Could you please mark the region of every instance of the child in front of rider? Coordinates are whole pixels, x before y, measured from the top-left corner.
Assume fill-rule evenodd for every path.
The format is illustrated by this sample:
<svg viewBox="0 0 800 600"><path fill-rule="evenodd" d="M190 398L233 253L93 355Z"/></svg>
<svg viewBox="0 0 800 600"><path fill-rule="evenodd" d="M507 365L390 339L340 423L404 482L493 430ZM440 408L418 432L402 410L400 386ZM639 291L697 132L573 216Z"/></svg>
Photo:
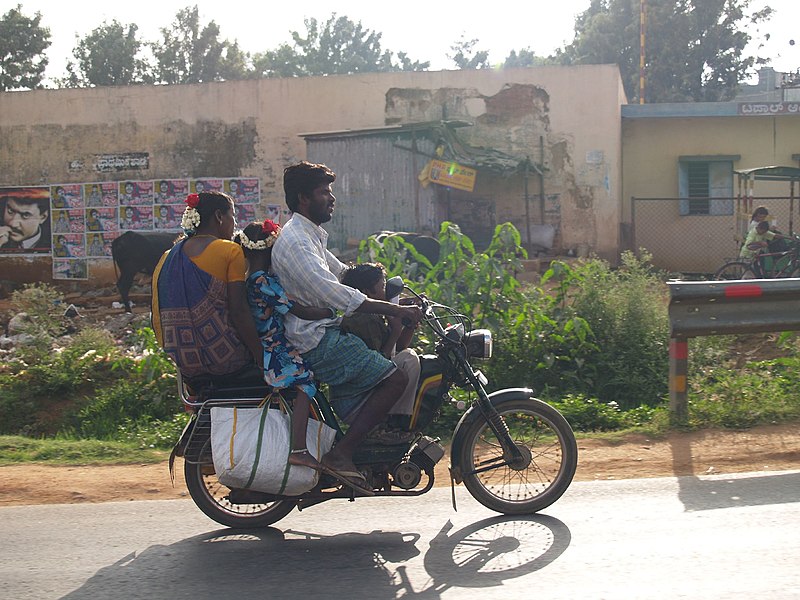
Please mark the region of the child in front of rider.
<svg viewBox="0 0 800 600"><path fill-rule="evenodd" d="M748 234L740 252L740 257L749 260L753 260L754 270L755 274L760 278L767 277L772 268L772 257L761 256L768 248L769 242L775 239L786 239L784 235L769 230L770 223L765 220L760 220L756 225ZM770 259L768 262L764 259Z"/></svg>
<svg viewBox="0 0 800 600"><path fill-rule="evenodd" d="M306 434L310 408L310 400L317 392L312 373L305 365L298 351L290 346L285 336L283 317L288 311L303 319L316 320L335 316L335 311L328 308L306 307L293 302L288 298L277 277L270 273L272 247L280 232L280 226L267 218L263 223L253 222L235 236L234 241L242 246L248 265L246 285L248 302L263 347L264 357L264 380L275 389L295 388L296 392L291 423L291 449L288 460L289 464L309 467L318 470L324 470L318 461L306 448Z"/></svg>
<svg viewBox="0 0 800 600"><path fill-rule="evenodd" d="M386 317L382 315L356 312L342 319L341 328L343 332L356 335L362 339L368 347L382 353L408 374L408 384L389 414L388 424L391 430L409 430L420 369L419 358L415 351L409 347L413 338L415 327L407 327L397 317ZM387 301L394 301L386 298L386 269L379 263L361 263L348 266L342 273L341 283L357 289L372 299ZM391 433L381 432L384 437L391 437Z"/></svg>

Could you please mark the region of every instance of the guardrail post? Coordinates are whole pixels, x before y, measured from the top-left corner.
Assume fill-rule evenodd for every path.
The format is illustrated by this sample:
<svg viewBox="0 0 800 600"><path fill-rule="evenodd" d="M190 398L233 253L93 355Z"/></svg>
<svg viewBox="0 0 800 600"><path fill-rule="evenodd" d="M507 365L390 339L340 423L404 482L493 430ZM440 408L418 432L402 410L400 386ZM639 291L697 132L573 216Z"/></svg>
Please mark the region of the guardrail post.
<svg viewBox="0 0 800 600"><path fill-rule="evenodd" d="M672 337L669 343L669 386L670 408L670 419L673 425L685 425L688 419L688 395L687 384L688 362L688 340L684 338L678 338Z"/></svg>
<svg viewBox="0 0 800 600"><path fill-rule="evenodd" d="M701 282L669 281L668 285L670 293L669 311L670 329L669 366L670 420L676 425L684 424L688 419L688 339L699 336L788 331L800 331L800 278L784 279Z"/></svg>

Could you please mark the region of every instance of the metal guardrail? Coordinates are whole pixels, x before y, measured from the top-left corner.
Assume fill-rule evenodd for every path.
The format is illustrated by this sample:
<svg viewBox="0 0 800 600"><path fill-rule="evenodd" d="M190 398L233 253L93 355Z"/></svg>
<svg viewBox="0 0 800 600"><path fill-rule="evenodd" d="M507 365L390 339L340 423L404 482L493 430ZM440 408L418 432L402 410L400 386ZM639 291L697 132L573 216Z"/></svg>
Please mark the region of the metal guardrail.
<svg viewBox="0 0 800 600"><path fill-rule="evenodd" d="M688 415L687 373L688 369L688 339L692 337L746 333L793 331L800 330L800 279L754 280L701 282L672 281L667 283L670 293L669 311L670 331L670 373L669 382L671 419L678 423L685 422Z"/></svg>

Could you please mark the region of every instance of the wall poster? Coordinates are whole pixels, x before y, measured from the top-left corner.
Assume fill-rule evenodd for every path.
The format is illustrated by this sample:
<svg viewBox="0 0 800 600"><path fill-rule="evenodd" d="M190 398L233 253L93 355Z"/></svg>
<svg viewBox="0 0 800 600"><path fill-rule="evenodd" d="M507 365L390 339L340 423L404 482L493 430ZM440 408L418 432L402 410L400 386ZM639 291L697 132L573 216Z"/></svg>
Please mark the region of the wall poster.
<svg viewBox="0 0 800 600"><path fill-rule="evenodd" d="M49 254L51 250L51 219L50 200L51 189L47 187L9 187L0 189L0 255L19 254Z"/></svg>
<svg viewBox="0 0 800 600"><path fill-rule="evenodd" d="M124 231L173 231L178 235L187 194L205 191L223 191L233 197L237 207L237 220L243 225L255 219L260 201L260 182L258 178L177 178L156 180L132 180L57 184L41 186L0 187L0 256L45 254L53 256L53 279L88 279L88 259L111 259L111 242ZM270 208L278 218L270 217L277 221L283 218L281 207L276 205Z"/></svg>

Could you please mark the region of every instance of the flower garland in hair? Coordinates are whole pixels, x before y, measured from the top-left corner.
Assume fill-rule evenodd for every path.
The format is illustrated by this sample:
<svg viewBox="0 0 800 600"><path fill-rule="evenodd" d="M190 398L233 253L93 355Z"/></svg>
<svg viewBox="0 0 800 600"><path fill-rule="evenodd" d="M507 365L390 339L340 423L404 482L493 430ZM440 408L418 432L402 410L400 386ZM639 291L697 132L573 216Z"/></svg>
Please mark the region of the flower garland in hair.
<svg viewBox="0 0 800 600"><path fill-rule="evenodd" d="M262 231L267 234L267 238L262 240L254 241L248 238L244 231L239 232L239 239L242 246L251 250L264 250L272 246L276 240L281 230L280 226L269 219L266 219L262 224Z"/></svg>
<svg viewBox="0 0 800 600"><path fill-rule="evenodd" d="M200 199L198 194L189 194L185 201L187 206L182 216L181 223L181 227L188 236L195 232L201 221L200 215L196 208L199 205Z"/></svg>

